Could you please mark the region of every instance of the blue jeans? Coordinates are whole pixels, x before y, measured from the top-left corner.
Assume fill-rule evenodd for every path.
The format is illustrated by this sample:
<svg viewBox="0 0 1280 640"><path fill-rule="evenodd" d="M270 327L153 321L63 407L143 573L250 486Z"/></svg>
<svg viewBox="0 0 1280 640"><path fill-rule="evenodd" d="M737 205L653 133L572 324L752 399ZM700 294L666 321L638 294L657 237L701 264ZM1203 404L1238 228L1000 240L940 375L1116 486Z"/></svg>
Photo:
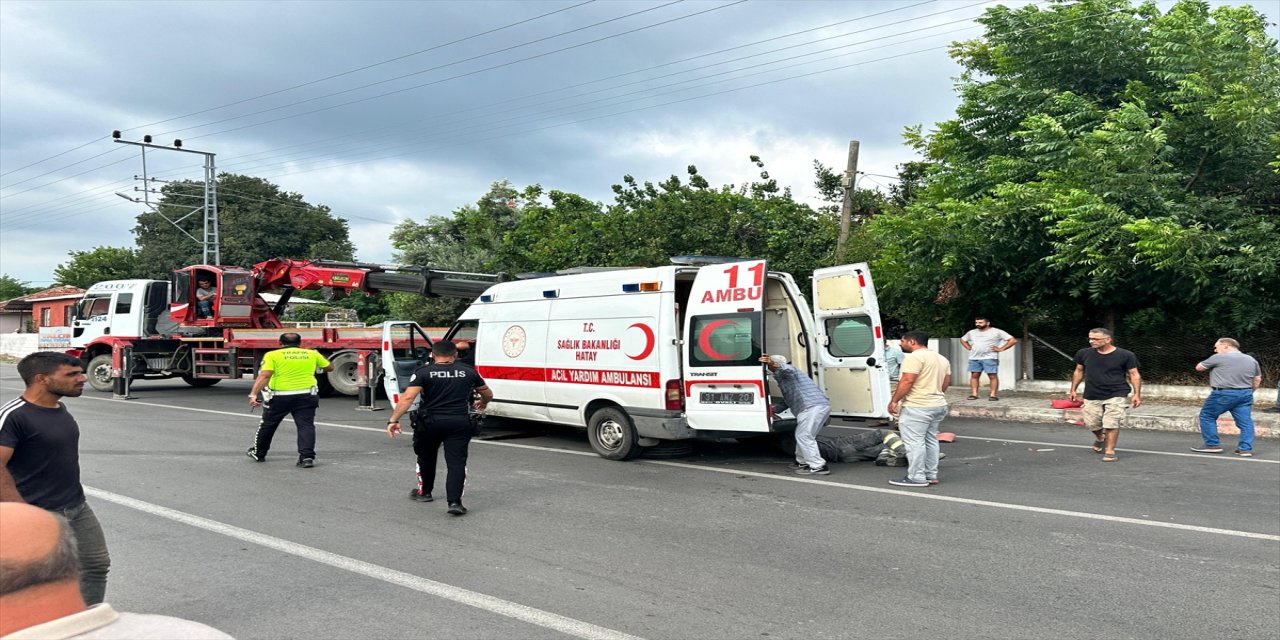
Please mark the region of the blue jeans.
<svg viewBox="0 0 1280 640"><path fill-rule="evenodd" d="M81 594L88 605L98 604L104 601L107 577L110 565L110 559L104 534L99 522L86 501L77 506L63 510L59 513L67 519L76 537L79 560Z"/></svg>
<svg viewBox="0 0 1280 640"><path fill-rule="evenodd" d="M939 445L937 437L940 424L948 413L948 407L945 405L936 407L902 407L899 416L899 433L904 444L908 461L907 478L916 481L924 481L937 478L938 472Z"/></svg>
<svg viewBox="0 0 1280 640"><path fill-rule="evenodd" d="M1225 390L1213 390L1206 399L1199 414L1200 429L1206 446L1215 447L1220 445L1217 427L1217 418L1225 412L1230 412L1240 432L1237 449L1241 451L1251 451L1255 434L1255 430L1251 415L1251 407L1253 403L1253 389L1227 389Z"/></svg>

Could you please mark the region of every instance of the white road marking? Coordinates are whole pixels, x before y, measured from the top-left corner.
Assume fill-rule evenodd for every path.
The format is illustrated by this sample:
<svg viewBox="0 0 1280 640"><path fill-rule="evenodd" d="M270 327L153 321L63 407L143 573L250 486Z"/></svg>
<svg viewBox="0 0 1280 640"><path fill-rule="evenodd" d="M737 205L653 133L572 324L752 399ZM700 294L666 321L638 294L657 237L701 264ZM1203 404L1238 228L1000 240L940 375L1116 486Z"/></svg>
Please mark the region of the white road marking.
<svg viewBox="0 0 1280 640"><path fill-rule="evenodd" d="M710 472L733 474L787 482L797 482L906 497L1055 515L1238 537L1280 542L1280 535L1276 535L1175 523L1170 523L1092 513L940 495L914 491L890 489L808 478L781 476L775 474L668 461L636 460L635 463L677 467ZM597 455L592 452L507 442L474 440L479 444L591 457ZM121 402L169 409L248 417L244 414L224 411L183 407L165 404L87 397L88 399L109 402ZM339 428L385 433L385 429L342 424L316 422L321 425ZM979 440L1025 444L1052 444L1056 446L1074 446L1050 443L992 438L970 438ZM1169 455L1184 455L1175 453L1124 450L1128 451ZM1247 461L1274 462L1269 460L1252 459Z"/></svg>
<svg viewBox="0 0 1280 640"><path fill-rule="evenodd" d="M636 636L465 589L293 542L96 488L85 486L85 492L92 497L201 529L264 547L392 584L580 638L594 640L642 640Z"/></svg>

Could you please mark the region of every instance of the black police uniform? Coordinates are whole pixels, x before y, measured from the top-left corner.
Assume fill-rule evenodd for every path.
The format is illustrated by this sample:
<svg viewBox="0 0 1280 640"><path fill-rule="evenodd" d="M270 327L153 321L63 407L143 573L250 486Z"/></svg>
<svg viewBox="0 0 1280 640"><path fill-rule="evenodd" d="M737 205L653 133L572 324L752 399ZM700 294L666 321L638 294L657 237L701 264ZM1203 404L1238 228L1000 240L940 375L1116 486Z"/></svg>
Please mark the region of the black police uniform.
<svg viewBox="0 0 1280 640"><path fill-rule="evenodd" d="M447 468L446 495L449 504L460 503L464 489L469 443L474 432L469 414L474 389L486 385L485 381L472 367L455 361L448 364L432 363L417 369L408 385L421 387L419 407L410 416L414 429L413 442L422 481L422 493L430 493L434 485L437 455L442 444Z"/></svg>

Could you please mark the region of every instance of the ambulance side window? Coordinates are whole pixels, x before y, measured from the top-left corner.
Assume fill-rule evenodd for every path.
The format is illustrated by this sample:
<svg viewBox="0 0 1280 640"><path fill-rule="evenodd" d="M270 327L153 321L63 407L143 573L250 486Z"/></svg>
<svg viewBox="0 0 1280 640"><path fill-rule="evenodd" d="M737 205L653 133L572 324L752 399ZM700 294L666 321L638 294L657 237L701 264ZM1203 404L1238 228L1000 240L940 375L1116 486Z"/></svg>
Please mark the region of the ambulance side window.
<svg viewBox="0 0 1280 640"><path fill-rule="evenodd" d="M687 342L690 346L690 365L696 367L756 365L763 351L760 313L747 313L713 314L694 317L690 325L690 335Z"/></svg>
<svg viewBox="0 0 1280 640"><path fill-rule="evenodd" d="M830 354L835 357L859 357L873 355L875 347L875 341L871 318L866 316L831 318L826 320L826 332L830 338L830 343L827 348Z"/></svg>

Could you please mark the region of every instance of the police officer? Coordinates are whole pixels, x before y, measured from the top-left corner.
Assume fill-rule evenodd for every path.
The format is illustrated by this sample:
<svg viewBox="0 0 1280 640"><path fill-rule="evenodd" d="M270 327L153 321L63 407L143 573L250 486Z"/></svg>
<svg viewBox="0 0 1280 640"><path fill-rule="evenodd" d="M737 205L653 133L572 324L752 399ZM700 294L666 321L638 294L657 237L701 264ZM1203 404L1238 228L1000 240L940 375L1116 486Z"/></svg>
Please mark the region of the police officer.
<svg viewBox="0 0 1280 640"><path fill-rule="evenodd" d="M464 490L466 463L473 430L468 407L483 411L493 396L482 377L470 366L457 361L457 348L452 342L441 340L432 345L433 362L416 370L389 419L387 434L393 438L402 431L398 421L420 395L421 401L411 418L414 429L413 441L419 472L419 486L415 487L411 497L422 502L434 501L431 495L434 483L438 451L442 443L447 470L446 493L449 514L459 516L467 512L461 501ZM472 406L473 393L480 396Z"/></svg>
<svg viewBox="0 0 1280 640"><path fill-rule="evenodd" d="M256 462L264 462L276 430L285 416L292 416L297 429L298 467L313 468L315 456L315 435L314 416L319 405L316 373L317 369L329 372L334 370L334 366L317 351L301 348L301 336L296 333L283 333L279 339L282 348L268 352L264 357L249 398L251 408L262 405L264 410L254 443L245 453ZM267 388L265 401L260 402L257 395Z"/></svg>

